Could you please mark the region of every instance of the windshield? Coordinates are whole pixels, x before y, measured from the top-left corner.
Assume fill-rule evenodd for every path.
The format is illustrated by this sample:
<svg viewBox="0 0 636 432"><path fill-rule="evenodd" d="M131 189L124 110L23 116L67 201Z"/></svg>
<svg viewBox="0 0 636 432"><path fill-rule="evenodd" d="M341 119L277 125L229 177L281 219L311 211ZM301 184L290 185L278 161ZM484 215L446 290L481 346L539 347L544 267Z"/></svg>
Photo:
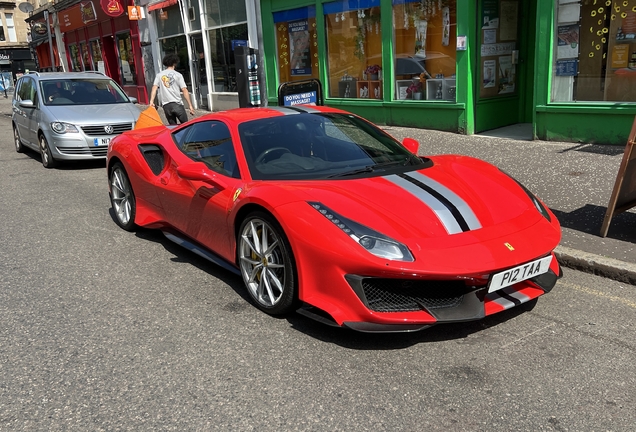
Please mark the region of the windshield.
<svg viewBox="0 0 636 432"><path fill-rule="evenodd" d="M422 168L429 162L415 156L382 130L351 114L302 113L258 120L242 123L239 127L239 133L249 168L253 179L265 180L280 179L306 179L347 178L379 175Z"/></svg>
<svg viewBox="0 0 636 432"><path fill-rule="evenodd" d="M130 103L128 97L114 81L110 79L97 78L93 79L78 79L44 80L40 82L43 99L45 105L90 105L101 104Z"/></svg>

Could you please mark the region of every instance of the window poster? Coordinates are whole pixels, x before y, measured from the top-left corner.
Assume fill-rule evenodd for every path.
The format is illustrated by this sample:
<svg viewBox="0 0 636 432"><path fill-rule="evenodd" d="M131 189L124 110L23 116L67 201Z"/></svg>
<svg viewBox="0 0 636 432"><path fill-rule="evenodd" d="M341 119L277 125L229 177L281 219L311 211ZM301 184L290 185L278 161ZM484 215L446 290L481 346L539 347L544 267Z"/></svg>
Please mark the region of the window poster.
<svg viewBox="0 0 636 432"><path fill-rule="evenodd" d="M501 4L500 33L500 40L517 40L517 34L518 8L518 2L515 0L513 1L502 1Z"/></svg>
<svg viewBox="0 0 636 432"><path fill-rule="evenodd" d="M484 30L484 44L492 44L496 43L497 39L496 38L497 34L497 30L495 29L488 29Z"/></svg>
<svg viewBox="0 0 636 432"><path fill-rule="evenodd" d="M426 42L428 22L425 20L415 20L414 24L416 30L415 51L415 57L426 58Z"/></svg>
<svg viewBox="0 0 636 432"><path fill-rule="evenodd" d="M482 5L482 28L499 28L499 0L483 0Z"/></svg>
<svg viewBox="0 0 636 432"><path fill-rule="evenodd" d="M567 60L557 60L556 65L556 76L576 76L578 73L578 59L569 59Z"/></svg>
<svg viewBox="0 0 636 432"><path fill-rule="evenodd" d="M302 20L289 23L290 54L291 64L291 76L311 75L310 39L308 20Z"/></svg>
<svg viewBox="0 0 636 432"><path fill-rule="evenodd" d="M483 88L494 88L496 84L495 85L496 67L496 60L485 60L483 64Z"/></svg>
<svg viewBox="0 0 636 432"><path fill-rule="evenodd" d="M499 94L513 93L515 89L515 66L512 62L512 56L499 56Z"/></svg>
<svg viewBox="0 0 636 432"><path fill-rule="evenodd" d="M557 47L557 59L578 58L579 52L579 25L577 24L558 26L557 31L558 38Z"/></svg>
<svg viewBox="0 0 636 432"><path fill-rule="evenodd" d="M612 47L611 67L615 69L628 67L628 61L630 53L629 51L630 45L628 44L617 44Z"/></svg>
<svg viewBox="0 0 636 432"><path fill-rule="evenodd" d="M450 18L449 7L447 6L443 8L443 14L442 12L443 17L442 24L443 22L443 27L442 46L448 46L449 44L450 28Z"/></svg>
<svg viewBox="0 0 636 432"><path fill-rule="evenodd" d="M578 22L580 17L580 3L573 3L571 4L566 4L559 7L558 12L558 23Z"/></svg>

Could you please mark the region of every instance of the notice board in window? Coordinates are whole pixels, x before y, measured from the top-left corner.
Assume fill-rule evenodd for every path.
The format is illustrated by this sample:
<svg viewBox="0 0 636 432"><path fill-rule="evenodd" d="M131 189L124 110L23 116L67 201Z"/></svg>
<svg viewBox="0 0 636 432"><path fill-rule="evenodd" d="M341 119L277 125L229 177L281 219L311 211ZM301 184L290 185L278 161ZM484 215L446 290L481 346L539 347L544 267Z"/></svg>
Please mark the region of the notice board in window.
<svg viewBox="0 0 636 432"><path fill-rule="evenodd" d="M611 196L601 230L601 236L606 237L612 217L616 214L622 213L636 206L636 118L635 118L627 143Z"/></svg>

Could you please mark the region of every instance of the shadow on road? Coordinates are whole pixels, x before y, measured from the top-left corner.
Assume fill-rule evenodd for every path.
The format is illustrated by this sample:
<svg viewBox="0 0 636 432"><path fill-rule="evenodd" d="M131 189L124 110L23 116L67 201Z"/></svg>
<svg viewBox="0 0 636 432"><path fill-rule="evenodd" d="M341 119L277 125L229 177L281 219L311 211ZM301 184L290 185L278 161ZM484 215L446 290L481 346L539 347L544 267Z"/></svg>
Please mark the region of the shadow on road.
<svg viewBox="0 0 636 432"><path fill-rule="evenodd" d="M105 159L97 159L93 160L64 161L57 161L58 165L53 169L64 171L87 170L98 169L103 169L106 167L106 163ZM41 154L37 152L30 149L26 149L23 154L40 163L41 163Z"/></svg>
<svg viewBox="0 0 636 432"><path fill-rule="evenodd" d="M513 319L533 309L537 301L532 301L517 307L485 318L479 321L437 325L414 333L371 334L358 332L345 328L332 327L296 313L292 313L281 317L269 317L278 320L286 319L293 329L323 342L336 344L350 349L361 350L390 350L403 349L418 344L460 339L464 339L470 335L498 325ZM247 293L241 277L230 272L208 261L167 239L160 230L140 228L134 233L138 238L160 244L175 257L170 259L175 262L191 264L200 270L228 285L240 298L224 307L225 311L231 308L242 310L248 307L257 309ZM114 214L111 208L109 212L114 219Z"/></svg>

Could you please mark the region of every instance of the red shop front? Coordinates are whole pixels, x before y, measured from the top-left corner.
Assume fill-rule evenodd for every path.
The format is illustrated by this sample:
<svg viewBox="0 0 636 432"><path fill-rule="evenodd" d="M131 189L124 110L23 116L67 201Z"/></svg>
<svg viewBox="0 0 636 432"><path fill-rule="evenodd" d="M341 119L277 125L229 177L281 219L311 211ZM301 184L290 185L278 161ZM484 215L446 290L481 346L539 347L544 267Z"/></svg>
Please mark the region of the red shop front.
<svg viewBox="0 0 636 432"><path fill-rule="evenodd" d="M60 30L64 35L65 43L70 71L100 71L119 82L127 94L138 99L141 104L148 104L148 94L145 86L143 65L139 40L139 31L136 19L128 19L128 4L132 4L132 0L91 0L81 2L58 13Z"/></svg>

